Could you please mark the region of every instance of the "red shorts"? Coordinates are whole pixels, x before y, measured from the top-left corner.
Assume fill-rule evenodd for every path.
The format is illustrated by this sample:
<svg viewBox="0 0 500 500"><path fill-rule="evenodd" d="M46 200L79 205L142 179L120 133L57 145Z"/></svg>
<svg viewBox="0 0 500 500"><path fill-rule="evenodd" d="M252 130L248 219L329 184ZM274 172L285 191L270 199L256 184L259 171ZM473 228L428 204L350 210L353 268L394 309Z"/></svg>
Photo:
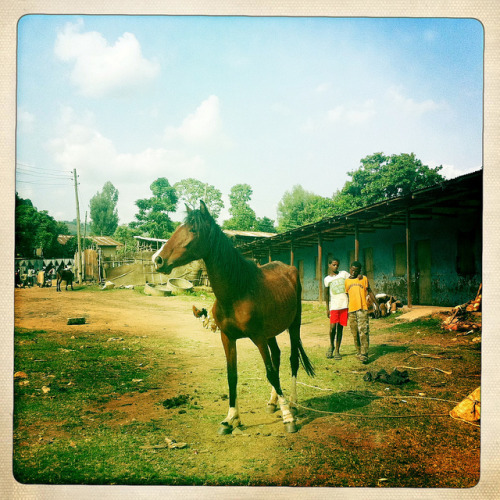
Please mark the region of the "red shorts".
<svg viewBox="0 0 500 500"><path fill-rule="evenodd" d="M330 313L330 324L334 324L339 323L343 326L347 326L348 318L348 310L346 307L345 309L337 310L331 310Z"/></svg>

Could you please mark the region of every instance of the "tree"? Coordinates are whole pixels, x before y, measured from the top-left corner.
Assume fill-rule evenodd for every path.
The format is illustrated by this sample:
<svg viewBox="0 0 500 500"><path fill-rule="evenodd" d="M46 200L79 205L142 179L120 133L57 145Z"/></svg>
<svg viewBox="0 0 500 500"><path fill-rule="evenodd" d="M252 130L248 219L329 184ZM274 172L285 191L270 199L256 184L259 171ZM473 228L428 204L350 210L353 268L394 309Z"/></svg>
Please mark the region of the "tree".
<svg viewBox="0 0 500 500"><path fill-rule="evenodd" d="M175 212L178 199L175 188L171 186L169 182L166 178L162 177L154 181L150 186L153 196L150 198L137 200L135 203L140 210L135 216L137 220L129 224L133 228L139 228L142 232L150 237L157 238L168 238L175 228L175 226L168 213Z"/></svg>
<svg viewBox="0 0 500 500"><path fill-rule="evenodd" d="M276 233L277 231L275 227L274 226L274 220L268 218L268 217L265 217L261 218L257 218L255 228L256 231L272 233Z"/></svg>
<svg viewBox="0 0 500 500"><path fill-rule="evenodd" d="M423 164L413 153L387 156L382 153L376 153L361 160L361 166L356 170L347 173L352 179L346 182L343 188L334 198L334 204L346 211L353 210L368 205L399 196L404 196L416 190L434 185L445 179L439 172L443 166L431 168Z"/></svg>
<svg viewBox="0 0 500 500"><path fill-rule="evenodd" d="M179 201L183 201L185 203L192 209L198 208L197 207L199 200L203 200L214 219L217 219L224 204L222 200L222 193L212 185L205 184L198 180L192 178L188 178L180 181L174 184Z"/></svg>
<svg viewBox="0 0 500 500"><path fill-rule="evenodd" d="M223 228L233 230L250 231L255 230L256 220L256 214L249 204L253 192L251 188L248 184L237 184L231 188L231 192L229 196L231 206L229 210L230 218L223 223Z"/></svg>
<svg viewBox="0 0 500 500"><path fill-rule="evenodd" d="M63 226L59 223L45 211L38 211L29 199L21 199L16 192L15 225L15 236L16 254L25 257L31 257L35 255L37 249L41 249L43 256L47 258L59 257L62 251L62 247L57 240L57 238Z"/></svg>
<svg viewBox="0 0 500 500"><path fill-rule="evenodd" d="M278 231L285 231L329 217L343 214L374 203L400 196L404 196L415 190L434 185L444 180L440 172L441 166L430 168L426 166L412 154L406 154L387 156L382 153L376 153L361 160L361 168L347 173L352 178L345 183L344 187L330 198L322 197L307 191L298 185L293 187L292 191L286 192L278 205Z"/></svg>
<svg viewBox="0 0 500 500"><path fill-rule="evenodd" d="M278 217L278 232L287 231L308 223L314 218L314 213L311 212L310 205L315 203L318 207L321 197L311 192L307 191L300 185L294 185L291 191L285 192L277 207Z"/></svg>
<svg viewBox="0 0 500 500"><path fill-rule="evenodd" d="M136 245L136 241L134 236L141 236L142 233L140 229L135 228L135 229L127 225L119 225L113 235L113 239L126 245L127 247L132 248Z"/></svg>
<svg viewBox="0 0 500 500"><path fill-rule="evenodd" d="M111 236L115 231L118 225L118 213L116 207L118 199L118 190L114 187L112 183L108 181L103 186L102 192L97 192L90 201L91 230L94 235L105 236Z"/></svg>

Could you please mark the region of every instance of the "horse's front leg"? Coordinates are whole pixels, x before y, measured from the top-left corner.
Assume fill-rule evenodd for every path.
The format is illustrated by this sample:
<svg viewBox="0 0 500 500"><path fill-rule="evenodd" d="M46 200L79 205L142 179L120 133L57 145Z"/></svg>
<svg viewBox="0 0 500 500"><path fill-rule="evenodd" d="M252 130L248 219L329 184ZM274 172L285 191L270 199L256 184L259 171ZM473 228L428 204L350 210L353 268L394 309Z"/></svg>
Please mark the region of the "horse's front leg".
<svg viewBox="0 0 500 500"><path fill-rule="evenodd" d="M227 366L227 375L229 391L229 409L227 417L222 421L218 430L219 435L232 434L233 429L241 425L237 400L237 360L236 341L228 338L224 332L221 332L221 338L225 351Z"/></svg>

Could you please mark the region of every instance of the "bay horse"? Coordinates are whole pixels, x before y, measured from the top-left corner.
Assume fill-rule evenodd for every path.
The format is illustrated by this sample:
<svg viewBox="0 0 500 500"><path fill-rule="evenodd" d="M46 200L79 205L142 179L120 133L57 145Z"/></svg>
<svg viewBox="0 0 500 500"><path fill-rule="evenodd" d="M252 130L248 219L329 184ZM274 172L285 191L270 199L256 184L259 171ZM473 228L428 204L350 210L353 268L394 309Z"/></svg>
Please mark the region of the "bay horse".
<svg viewBox="0 0 500 500"><path fill-rule="evenodd" d="M57 291L61 292L61 289L60 285L62 281L66 281L66 285L65 290L67 291L68 283L71 287L71 290L73 290L73 281L74 275L72 271L70 270L66 270L63 268L63 264L61 263L57 270L56 292Z"/></svg>
<svg viewBox="0 0 500 500"><path fill-rule="evenodd" d="M314 376L314 369L303 348L300 337L301 313L301 287L297 268L277 261L259 267L254 261L244 258L212 218L205 204L201 201L199 210L193 210L186 206L188 212L184 223L178 227L171 237L152 257L157 271L168 275L175 267L185 265L195 260L204 259L209 280L216 298L212 311L215 322L220 331L226 358L229 393L229 409L227 417L222 421L218 430L219 435L229 434L241 424L237 398L237 359L236 340L247 337L257 346L265 365L267 379L272 386L271 397L267 405L267 412L274 413L279 403L286 432L297 432L293 405L297 402L296 379L300 361L309 376ZM290 359L292 376L292 386L290 394L290 403L284 398L279 379L280 351L275 337L287 328L289 332L291 349Z"/></svg>

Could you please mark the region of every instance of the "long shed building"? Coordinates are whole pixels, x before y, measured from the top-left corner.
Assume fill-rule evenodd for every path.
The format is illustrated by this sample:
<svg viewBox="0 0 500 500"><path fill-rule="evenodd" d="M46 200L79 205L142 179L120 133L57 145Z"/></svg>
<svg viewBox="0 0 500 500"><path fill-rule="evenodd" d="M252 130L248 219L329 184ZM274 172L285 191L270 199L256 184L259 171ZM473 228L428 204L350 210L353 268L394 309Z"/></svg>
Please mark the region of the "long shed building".
<svg viewBox="0 0 500 500"><path fill-rule="evenodd" d="M431 187L418 190L408 195L390 199L339 216L335 216L282 233L238 245L238 249L245 255L263 263L273 260L278 260L297 266L301 277L304 300L323 300L323 278L326 274L328 257L337 257L342 269L348 270L351 261L358 260L363 264L362 272L368 276L375 293L388 293L408 304L451 306L464 303L474 298L481 282L482 264L482 197L483 169L443 182Z"/></svg>

